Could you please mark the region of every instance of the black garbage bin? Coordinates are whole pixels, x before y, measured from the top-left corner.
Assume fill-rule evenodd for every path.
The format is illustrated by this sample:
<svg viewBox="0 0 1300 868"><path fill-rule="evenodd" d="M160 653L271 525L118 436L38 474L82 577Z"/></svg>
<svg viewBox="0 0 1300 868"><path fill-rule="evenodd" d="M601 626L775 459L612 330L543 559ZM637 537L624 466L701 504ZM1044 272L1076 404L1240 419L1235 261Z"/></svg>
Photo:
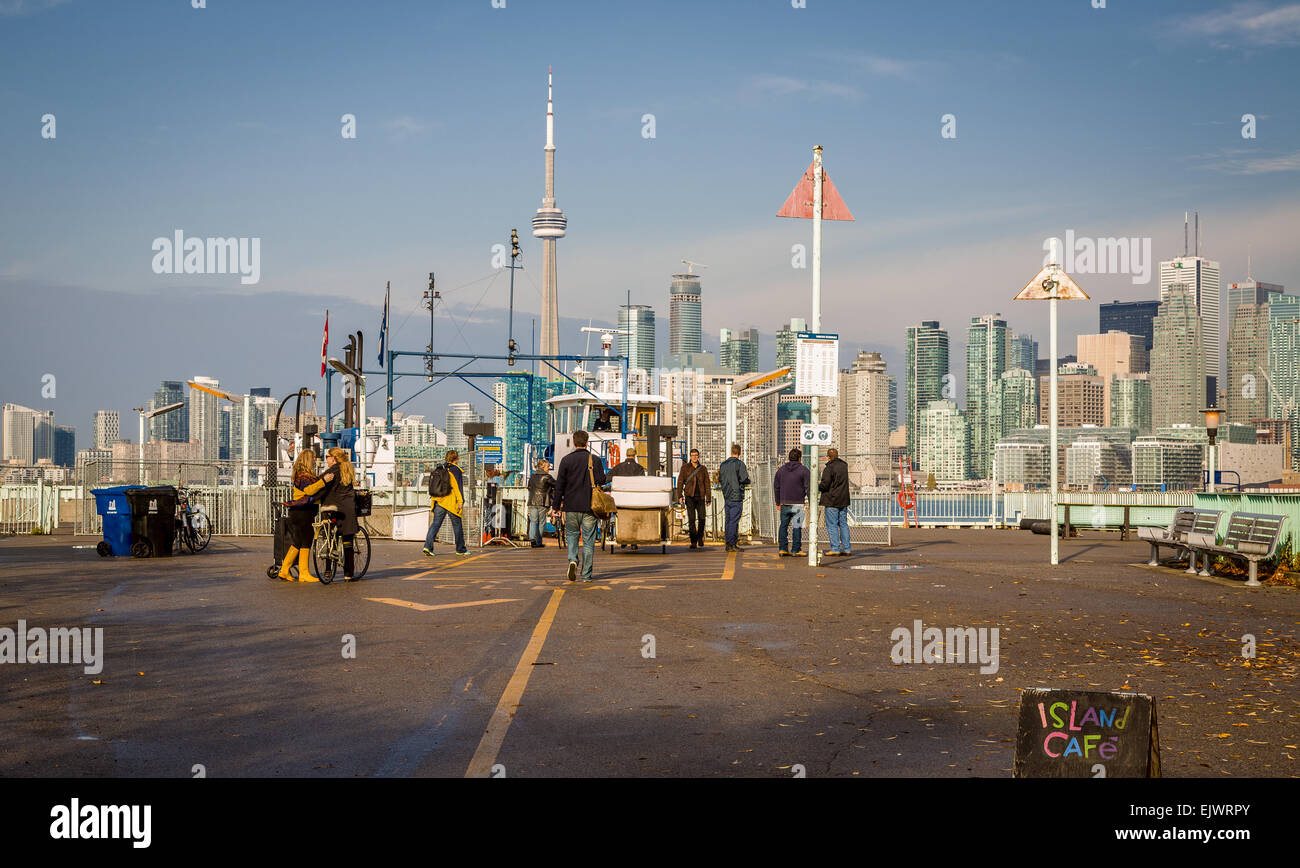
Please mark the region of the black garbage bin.
<svg viewBox="0 0 1300 868"><path fill-rule="evenodd" d="M138 557L168 557L172 555L176 532L176 515L178 496L176 488L172 486L154 486L154 487L127 489L126 496L131 507L132 555Z"/></svg>

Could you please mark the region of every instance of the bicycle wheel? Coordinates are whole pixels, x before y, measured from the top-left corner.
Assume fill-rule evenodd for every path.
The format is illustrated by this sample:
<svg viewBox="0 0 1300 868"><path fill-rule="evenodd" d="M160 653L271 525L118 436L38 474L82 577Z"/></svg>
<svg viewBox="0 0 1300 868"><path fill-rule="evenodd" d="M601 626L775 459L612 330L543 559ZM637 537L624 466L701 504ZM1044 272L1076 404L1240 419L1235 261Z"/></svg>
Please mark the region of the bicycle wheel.
<svg viewBox="0 0 1300 868"><path fill-rule="evenodd" d="M210 541L212 536L211 524L205 512L197 510L190 518L190 529L194 547L192 551L200 551L206 548Z"/></svg>
<svg viewBox="0 0 1300 868"><path fill-rule="evenodd" d="M333 580L338 564L338 557L336 552L337 538L332 531L326 531L312 541L312 557L313 565L316 576L322 584L328 584Z"/></svg>
<svg viewBox="0 0 1300 868"><path fill-rule="evenodd" d="M195 553L198 549L194 531L187 518L180 525L177 530L178 546L182 542L191 553Z"/></svg>
<svg viewBox="0 0 1300 868"><path fill-rule="evenodd" d="M370 540L368 532L364 525L360 525L353 541L354 557L354 581L360 579L367 570L370 558Z"/></svg>

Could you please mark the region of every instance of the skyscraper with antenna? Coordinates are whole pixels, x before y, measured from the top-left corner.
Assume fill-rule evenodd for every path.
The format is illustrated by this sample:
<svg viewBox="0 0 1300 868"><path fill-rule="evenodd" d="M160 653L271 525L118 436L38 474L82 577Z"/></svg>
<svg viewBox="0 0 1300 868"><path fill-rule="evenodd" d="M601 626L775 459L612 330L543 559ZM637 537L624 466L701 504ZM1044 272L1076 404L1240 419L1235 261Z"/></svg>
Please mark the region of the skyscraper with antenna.
<svg viewBox="0 0 1300 868"><path fill-rule="evenodd" d="M551 68L548 66L548 92L546 122L545 169L545 189L542 207L537 210L532 222L534 236L542 239L543 257L542 316L538 346L539 354L545 356L559 355L559 326L556 251L556 240L566 235L567 218L556 205L554 182L554 163L555 155Z"/></svg>
<svg viewBox="0 0 1300 868"><path fill-rule="evenodd" d="M1222 353L1220 291L1220 262L1200 256L1199 227L1199 213L1195 217L1195 231L1189 253L1188 244L1188 216L1185 212L1185 255L1159 263L1160 301L1165 303L1174 287L1184 287L1190 291L1200 319L1202 332L1202 346L1205 359L1205 394L1206 406L1217 406L1217 392L1220 378Z"/></svg>

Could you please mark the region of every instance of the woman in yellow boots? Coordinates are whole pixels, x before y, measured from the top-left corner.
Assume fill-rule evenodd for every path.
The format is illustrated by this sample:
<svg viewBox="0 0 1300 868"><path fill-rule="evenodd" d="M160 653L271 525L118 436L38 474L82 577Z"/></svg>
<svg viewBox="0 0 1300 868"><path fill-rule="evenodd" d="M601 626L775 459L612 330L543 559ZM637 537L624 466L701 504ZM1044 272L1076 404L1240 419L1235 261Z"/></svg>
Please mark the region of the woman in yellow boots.
<svg viewBox="0 0 1300 868"><path fill-rule="evenodd" d="M313 526L317 511L315 495L324 488L326 481L316 477L316 454L311 448L303 448L292 466L293 499L289 504L288 528L290 547L281 566L279 578L293 582L289 569L295 558L298 558L299 582L318 582L317 578L311 576L309 568L309 555L314 533Z"/></svg>

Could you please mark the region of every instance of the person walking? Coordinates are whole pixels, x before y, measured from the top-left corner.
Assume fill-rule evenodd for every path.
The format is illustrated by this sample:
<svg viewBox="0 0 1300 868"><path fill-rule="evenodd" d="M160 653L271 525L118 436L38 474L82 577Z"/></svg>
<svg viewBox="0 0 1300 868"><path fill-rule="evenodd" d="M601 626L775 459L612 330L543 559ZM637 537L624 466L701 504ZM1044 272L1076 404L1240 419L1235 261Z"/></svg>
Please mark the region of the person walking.
<svg viewBox="0 0 1300 868"><path fill-rule="evenodd" d="M536 469L530 477L527 484L528 502L528 530L531 548L544 548L543 533L550 507L555 479L549 472L549 462L540 458L536 463Z"/></svg>
<svg viewBox="0 0 1300 868"><path fill-rule="evenodd" d="M779 556L801 555L802 535L806 520L806 504L810 491L810 471L801 463L801 451L796 448L789 451L787 463L778 468L773 480L774 500L780 511L780 519L778 539ZM792 550L787 547L789 532L793 525Z"/></svg>
<svg viewBox="0 0 1300 868"><path fill-rule="evenodd" d="M700 463L700 454L698 449L692 449L689 454L689 460L679 473L678 482L678 500L686 509L690 549L704 549L704 530L706 506L711 505L711 488L709 472L705 466Z"/></svg>
<svg viewBox="0 0 1300 868"><path fill-rule="evenodd" d="M850 500L847 463L838 457L838 451L832 448L827 451L827 460L819 482L820 504L824 509L825 520L829 542L828 555L846 556L851 554L851 546L848 522L848 508ZM817 545L816 541L812 541L811 545Z"/></svg>
<svg viewBox="0 0 1300 868"><path fill-rule="evenodd" d="M431 472L430 487L432 518L423 549L425 555L434 557L434 544L438 533L445 519L450 518L453 529L456 553L461 556L468 555L464 538L462 512L464 502L463 489L463 474L458 465L458 451L449 449L443 463ZM439 477L446 475L447 493L439 494Z"/></svg>
<svg viewBox="0 0 1300 868"><path fill-rule="evenodd" d="M319 500L321 507L332 506L339 510L340 518L338 528L343 550L343 571L345 581L353 581L355 576L354 570L355 558L354 541L359 528L356 514L354 485L357 477L348 452L335 446L326 451L327 470L321 477L326 483Z"/></svg>
<svg viewBox="0 0 1300 868"><path fill-rule="evenodd" d="M552 501L553 515L563 515L568 552L568 581L575 581L581 571L582 582L591 583L594 560L595 537L598 521L591 509L592 488L606 484L606 475L603 463L587 449L588 433L582 429L573 433L574 450L564 457L559 465ZM581 538L581 563L579 563L579 542Z"/></svg>
<svg viewBox="0 0 1300 868"><path fill-rule="evenodd" d="M293 500L288 503L287 527L290 545L277 576L285 581L295 581L289 571L294 559L298 560L298 582L318 582L316 578L311 576L309 569L309 555L314 533L313 526L317 511L317 496L327 483L315 476L316 464L316 454L312 448L304 448L298 453L291 470Z"/></svg>
<svg viewBox="0 0 1300 868"><path fill-rule="evenodd" d="M725 531L726 551L733 552L743 547L739 545L738 532L743 506L745 487L751 484L746 465L740 458L741 448L737 443L731 446L731 456L720 465L718 473L720 486L723 494L725 514Z"/></svg>

